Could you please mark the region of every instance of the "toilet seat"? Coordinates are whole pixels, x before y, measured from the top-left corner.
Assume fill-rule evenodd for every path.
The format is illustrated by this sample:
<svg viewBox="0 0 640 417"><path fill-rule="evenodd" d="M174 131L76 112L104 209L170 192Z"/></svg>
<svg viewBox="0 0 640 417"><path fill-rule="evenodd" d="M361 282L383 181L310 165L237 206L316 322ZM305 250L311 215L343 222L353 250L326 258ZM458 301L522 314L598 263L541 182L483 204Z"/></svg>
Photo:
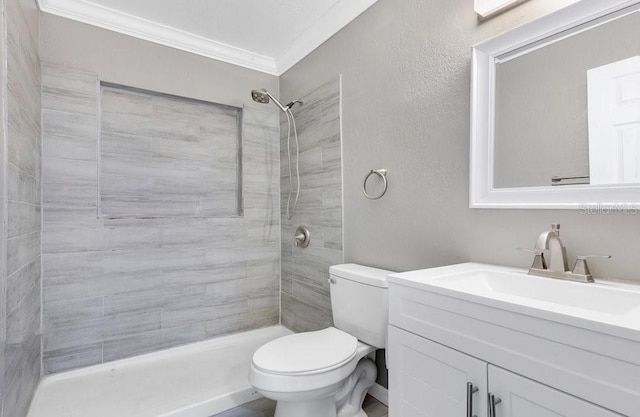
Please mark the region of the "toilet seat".
<svg viewBox="0 0 640 417"><path fill-rule="evenodd" d="M358 350L358 340L354 336L333 327L322 330L289 335L269 342L261 347L254 353L252 363L254 368L265 373L276 375L309 375L328 372L340 367L353 360Z"/></svg>
<svg viewBox="0 0 640 417"><path fill-rule="evenodd" d="M273 349L269 348L258 354L262 347L255 353L251 364L249 376L250 383L264 395L274 399L281 399L286 395L292 395L297 398L304 394L314 396L321 392L335 392L341 387L345 380L355 369L360 359L377 349L358 340L352 336L336 328L329 328L316 332L300 333L296 335L321 334L315 336L323 339L321 343L312 345L317 349L306 351L309 357L325 355L317 347L324 346L330 349L336 348L336 332L343 333L350 336L344 346L350 346L352 340L356 341L355 352L351 354L335 354L332 360L325 359L325 365L331 362L335 363L324 368L318 367L317 362L309 362L317 365L293 368L299 372L281 372L287 368L277 366L263 358L263 354L269 358L277 357L282 363L289 363L287 354L274 348L281 345L288 352L293 348L287 348L288 341L297 341L310 340L305 336L301 336L301 340L290 339L289 335L268 343L285 340L285 342L272 345ZM318 358L310 358L306 360L313 361ZM300 369L307 369L307 371L300 371ZM302 348L307 349L308 345Z"/></svg>

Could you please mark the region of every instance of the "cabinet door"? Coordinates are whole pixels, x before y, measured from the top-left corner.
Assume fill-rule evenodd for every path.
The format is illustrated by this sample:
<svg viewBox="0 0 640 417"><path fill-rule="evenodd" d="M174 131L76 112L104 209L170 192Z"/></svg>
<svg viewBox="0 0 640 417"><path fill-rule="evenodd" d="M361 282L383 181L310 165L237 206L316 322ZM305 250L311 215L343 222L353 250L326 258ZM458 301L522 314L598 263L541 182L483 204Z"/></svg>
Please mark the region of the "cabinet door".
<svg viewBox="0 0 640 417"><path fill-rule="evenodd" d="M557 390L489 364L488 368L489 378L489 392L501 401L495 405L495 417L621 417L621 415L607 410Z"/></svg>
<svg viewBox="0 0 640 417"><path fill-rule="evenodd" d="M486 371L487 367L486 363L393 326L389 326L389 415L395 417L467 417L467 397L468 383L479 389L470 395L473 408L472 415L486 417L487 392L486 387L487 376Z"/></svg>

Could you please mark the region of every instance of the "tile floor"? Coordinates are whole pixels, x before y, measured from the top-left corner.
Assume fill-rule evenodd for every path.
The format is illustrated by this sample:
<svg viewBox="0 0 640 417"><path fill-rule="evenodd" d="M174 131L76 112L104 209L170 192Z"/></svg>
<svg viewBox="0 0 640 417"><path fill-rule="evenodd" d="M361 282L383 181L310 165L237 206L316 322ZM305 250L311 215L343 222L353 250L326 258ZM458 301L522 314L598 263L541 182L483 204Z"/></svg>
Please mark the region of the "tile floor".
<svg viewBox="0 0 640 417"><path fill-rule="evenodd" d="M262 398L213 416L214 417L273 417L275 409L275 402L268 399ZM367 395L364 401L364 409L368 416L369 417L388 417L388 410L386 406L371 396Z"/></svg>

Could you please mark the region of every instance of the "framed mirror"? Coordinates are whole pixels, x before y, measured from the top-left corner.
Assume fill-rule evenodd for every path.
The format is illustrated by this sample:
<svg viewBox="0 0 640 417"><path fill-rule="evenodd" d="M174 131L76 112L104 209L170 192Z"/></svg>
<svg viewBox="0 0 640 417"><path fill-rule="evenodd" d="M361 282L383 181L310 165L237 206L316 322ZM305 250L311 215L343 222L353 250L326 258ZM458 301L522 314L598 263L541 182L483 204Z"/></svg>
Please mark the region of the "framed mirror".
<svg viewBox="0 0 640 417"><path fill-rule="evenodd" d="M472 54L470 189L470 208L640 209L640 0L583 0L547 16L476 45Z"/></svg>

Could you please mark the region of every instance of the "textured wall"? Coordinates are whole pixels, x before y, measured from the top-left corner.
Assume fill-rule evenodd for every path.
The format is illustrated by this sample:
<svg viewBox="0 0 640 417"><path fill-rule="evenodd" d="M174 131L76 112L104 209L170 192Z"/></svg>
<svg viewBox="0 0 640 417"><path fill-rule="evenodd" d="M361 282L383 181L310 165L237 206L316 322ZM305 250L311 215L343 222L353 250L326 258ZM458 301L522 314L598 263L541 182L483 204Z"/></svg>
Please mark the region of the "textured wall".
<svg viewBox="0 0 640 417"><path fill-rule="evenodd" d="M278 323L280 268L279 177L279 117L276 109L253 103L249 94L252 88L265 88L278 92L278 78L45 14L42 18L41 52L43 64L43 236L44 360L45 372L49 373L124 357L202 339L224 333ZM240 217L170 217L150 219L97 219L97 94L100 81L244 108L242 155L244 215Z"/></svg>
<svg viewBox="0 0 640 417"><path fill-rule="evenodd" d="M282 273L282 323L292 329L298 331L318 330L333 324L327 278L329 266L342 263L342 165L340 131L340 85L338 77L334 79L320 86L311 83L313 90L292 98L302 98L305 104L294 106L293 111L298 130L300 149L300 197L292 220L286 217L287 197L290 183L287 158L287 125L285 116L281 116L281 149ZM311 233L311 244L305 249L295 247L293 239L295 229L300 225L306 225ZM296 149L292 135L292 152Z"/></svg>
<svg viewBox="0 0 640 417"><path fill-rule="evenodd" d="M285 101L343 73L343 135L345 260L401 271L455 263L469 260L526 267L531 264L531 256L514 248L533 245L538 235L556 221L562 224L562 234L570 259L579 254L606 253L613 255L613 259L592 262L591 267L596 276L640 281L637 251L640 246L640 215L584 215L572 210L505 210L468 208L470 84L470 50L472 45L572 2L545 0L531 1L485 22L479 23L468 0L381 0L281 77L281 94ZM381 200L365 200L360 191L362 176L374 166L389 169L389 191Z"/></svg>
<svg viewBox="0 0 640 417"><path fill-rule="evenodd" d="M2 185L1 208L3 226L0 247L2 251L0 285L3 289L0 301L0 343L0 414L6 417L21 417L25 415L40 374L40 327L41 285L40 262L41 212L40 195L40 154L41 150L40 127L41 102L40 95L41 78L38 51L38 13L34 1L7 0L1 3L3 21L1 27L2 72L6 69L6 83L2 85L2 133L4 144L0 162Z"/></svg>

